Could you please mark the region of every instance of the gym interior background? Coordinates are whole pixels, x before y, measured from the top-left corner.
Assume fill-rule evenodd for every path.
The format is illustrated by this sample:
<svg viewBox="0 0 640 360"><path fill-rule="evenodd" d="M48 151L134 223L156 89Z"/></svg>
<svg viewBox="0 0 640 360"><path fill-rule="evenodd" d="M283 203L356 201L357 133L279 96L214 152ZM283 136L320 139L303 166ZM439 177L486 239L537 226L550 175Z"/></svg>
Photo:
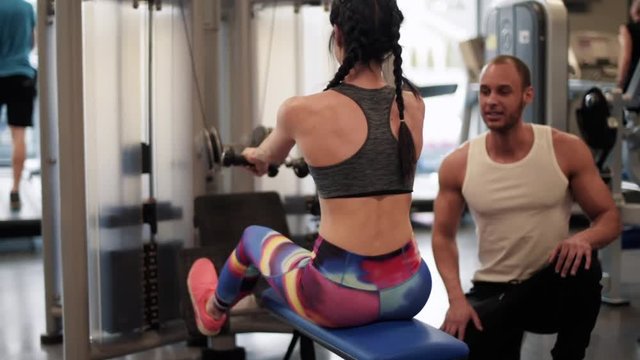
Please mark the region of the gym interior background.
<svg viewBox="0 0 640 360"><path fill-rule="evenodd" d="M23 181L23 209L17 213L9 211L10 141L5 114L0 114L0 317L5 325L0 331L0 359L63 359L113 358L130 359L200 359L202 349L189 343L178 314L168 314L170 336L149 336L145 323L119 323L113 319L130 314L122 302L136 303L142 296L135 263L131 282L125 279L125 266L113 259L153 243L175 248L191 248L201 243L193 224L195 196L272 190L280 194L290 214L286 217L293 233L313 232L315 216L305 210L305 198L315 192L313 181L282 166L277 176L255 179L239 168L210 165L204 134L215 128L223 147L240 148L251 143L258 127L273 127L278 106L286 97L320 91L337 67L327 48L330 30L324 1L124 0L30 0L38 14L37 46L31 60L39 71L39 92L33 126L27 133L29 154ZM481 58L464 46L482 41L491 4L490 0L397 0L406 17L401 40L407 76L423 88L450 89L439 95L426 96L425 143L415 187L415 199L428 203L437 192L436 172L441 158L461 143L464 123L479 116L469 98ZM622 248L611 272L616 287L615 302L603 305L586 358L640 359L640 238L629 225L625 238L613 245ZM593 51L615 57L617 27L627 21L629 0L566 0L568 38L594 41ZM284 333L247 332L236 336L237 346L245 347L247 359L282 359L292 335ZM469 218L460 230L461 274L467 289L475 264L475 239ZM417 318L439 327L447 307L447 297L435 270L433 295ZM418 205L414 219L421 250L431 269L435 269L430 246L430 212ZM527 334L522 359L546 359L553 344L553 335ZM603 56L598 64L582 64L581 79L613 82L616 62ZM63 329L64 320L87 321L88 329ZM144 217L141 210L151 203L157 208L155 221ZM318 346L315 353L319 359L339 358Z"/></svg>

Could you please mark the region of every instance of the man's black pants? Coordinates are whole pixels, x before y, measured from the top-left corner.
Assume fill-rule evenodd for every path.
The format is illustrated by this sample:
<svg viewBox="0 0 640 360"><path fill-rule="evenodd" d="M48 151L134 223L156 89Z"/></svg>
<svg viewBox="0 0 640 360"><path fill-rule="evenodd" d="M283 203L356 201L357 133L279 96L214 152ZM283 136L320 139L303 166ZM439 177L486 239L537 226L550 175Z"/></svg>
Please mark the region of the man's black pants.
<svg viewBox="0 0 640 360"><path fill-rule="evenodd" d="M470 346L470 360L516 360L520 358L520 350L524 331L547 334L557 332L557 340L551 352L554 360L564 360L583 359L599 311L601 300L601 287L600 282L602 275L600 263L594 253L590 269L585 271L583 263L575 276L568 275L564 278L555 273L554 265L547 266L529 279L519 284L501 283L475 282L473 288L465 295L480 317L484 331L478 331L471 320L467 327L464 341Z"/></svg>

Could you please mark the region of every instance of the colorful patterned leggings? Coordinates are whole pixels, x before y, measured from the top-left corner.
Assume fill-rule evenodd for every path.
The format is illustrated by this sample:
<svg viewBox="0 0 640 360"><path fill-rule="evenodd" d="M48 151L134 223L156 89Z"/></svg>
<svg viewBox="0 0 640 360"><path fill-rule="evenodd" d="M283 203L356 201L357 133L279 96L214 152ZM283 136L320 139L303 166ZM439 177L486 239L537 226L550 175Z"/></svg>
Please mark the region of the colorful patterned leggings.
<svg viewBox="0 0 640 360"><path fill-rule="evenodd" d="M297 245L274 230L260 226L250 226L245 230L239 243L221 270L214 305L224 312L251 292L261 274L296 313L322 326L331 327L357 326L381 320L409 319L414 317L424 306L431 292L431 276L428 268L422 259L414 238L401 248L387 254L375 256L363 256L348 252L318 237L311 252Z"/></svg>

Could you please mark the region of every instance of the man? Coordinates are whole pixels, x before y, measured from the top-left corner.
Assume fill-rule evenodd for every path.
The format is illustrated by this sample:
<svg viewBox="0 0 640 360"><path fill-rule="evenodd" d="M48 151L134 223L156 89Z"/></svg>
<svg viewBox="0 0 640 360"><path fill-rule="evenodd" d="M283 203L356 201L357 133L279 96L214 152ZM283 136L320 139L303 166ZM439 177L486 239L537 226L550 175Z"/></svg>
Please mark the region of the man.
<svg viewBox="0 0 640 360"><path fill-rule="evenodd" d="M19 192L20 181L26 155L25 134L25 128L32 125L33 104L36 91L36 71L29 63L29 55L34 45L35 14L32 5L22 0L1 0L0 5L0 110L6 104L8 122L11 133L13 148L12 154L13 184L10 194L10 206L12 210L19 210L21 206Z"/></svg>
<svg viewBox="0 0 640 360"><path fill-rule="evenodd" d="M479 98L480 110L488 131L458 148L443 161L439 173L439 191L435 203L435 216L432 242L436 264L446 286L450 305L441 329L463 340L470 346L470 359L519 359L523 331L559 333L552 354L554 359L583 359L599 311L601 270L595 251L613 241L621 231L620 217L608 189L600 177L588 147L577 137L545 126L528 124L522 120L523 109L533 98L529 69L523 62L513 56L499 56L486 65L481 73ZM458 267L459 262L455 237L465 202L470 210L477 227L480 267L473 276L473 288L465 295L462 290ZM577 202L592 222L588 229L574 234L569 234L569 219L573 201Z"/></svg>

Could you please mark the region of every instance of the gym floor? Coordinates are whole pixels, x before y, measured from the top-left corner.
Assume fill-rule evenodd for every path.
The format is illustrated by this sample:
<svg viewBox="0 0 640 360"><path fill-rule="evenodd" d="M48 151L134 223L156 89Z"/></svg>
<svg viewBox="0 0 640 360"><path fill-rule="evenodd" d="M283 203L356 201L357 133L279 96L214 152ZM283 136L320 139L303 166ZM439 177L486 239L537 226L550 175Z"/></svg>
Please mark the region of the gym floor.
<svg viewBox="0 0 640 360"><path fill-rule="evenodd" d="M44 346L40 344L40 336L45 329L44 289L41 238L1 238L0 243L0 318L3 324L0 328L0 360L63 360L63 345ZM640 254L640 250L625 250L623 254L622 283L621 290L622 296L630 301L630 305L618 307L603 305L585 358L590 360L611 359L640 360ZM423 256L432 270L433 290L430 299L418 318L434 326L440 326L447 308L447 296L434 264L431 248L431 231L428 226L416 227L416 234ZM237 344L245 348L248 360L257 359L269 360L282 359L291 338L288 334L251 333L238 335ZM469 280L475 267L476 242L472 225L468 222L460 227L459 244L461 260L461 276L466 291L471 285ZM174 359L194 360L200 358L199 348L189 348L183 343L171 345L119 358L129 360ZM549 351L553 346L555 335L526 334L522 352L522 360L550 359ZM317 359L340 359L336 355L316 346ZM429 222L431 214L418 214L415 219ZM299 359L297 350L293 358ZM0 206L9 206L3 201Z"/></svg>

